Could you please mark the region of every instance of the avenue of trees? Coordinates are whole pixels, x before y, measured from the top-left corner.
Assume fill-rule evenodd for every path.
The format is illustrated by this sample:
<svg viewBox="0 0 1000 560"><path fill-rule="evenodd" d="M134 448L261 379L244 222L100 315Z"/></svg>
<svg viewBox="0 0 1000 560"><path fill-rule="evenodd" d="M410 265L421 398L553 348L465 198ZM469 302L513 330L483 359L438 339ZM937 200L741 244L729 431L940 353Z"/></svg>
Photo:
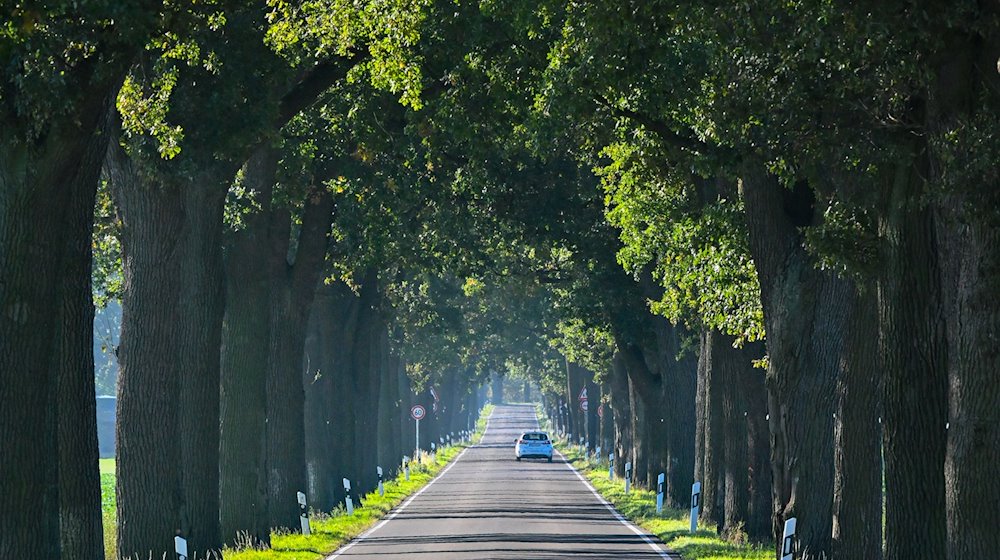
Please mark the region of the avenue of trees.
<svg viewBox="0 0 1000 560"><path fill-rule="evenodd" d="M5 4L0 27L0 351L0 558L103 559L95 410L94 306L121 305L121 339L106 335L117 364L117 554L122 558L160 558L182 534L197 559L214 557L226 546L268 546L272 530L298 527L297 491L306 491L313 508L330 511L342 499L345 476L363 493L376 485L375 465L393 469L413 448L409 405L439 403L421 430L430 441L470 426L491 382L498 399L503 377L540 388L543 405L558 428L616 453L616 469L631 461L637 483L649 485L666 472L668 506L687 508L693 481L702 482L702 518L727 536L775 545L787 518L797 518L796 559L988 559L1000 548L1000 383L997 339L1000 332L1000 5L993 1L709 1L222 0L191 2L95 0ZM591 404L584 413L576 401L585 388Z"/></svg>

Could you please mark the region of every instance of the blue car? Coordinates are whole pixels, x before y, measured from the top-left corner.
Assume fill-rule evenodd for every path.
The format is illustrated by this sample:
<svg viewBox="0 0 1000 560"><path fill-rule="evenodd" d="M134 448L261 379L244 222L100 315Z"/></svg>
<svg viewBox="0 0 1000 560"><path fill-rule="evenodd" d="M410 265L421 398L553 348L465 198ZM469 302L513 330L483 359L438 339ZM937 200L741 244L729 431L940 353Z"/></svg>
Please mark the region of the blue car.
<svg viewBox="0 0 1000 560"><path fill-rule="evenodd" d="M552 463L553 449L552 444L547 434L543 432L525 432L519 438L515 440L515 458L518 462L523 458L543 458Z"/></svg>

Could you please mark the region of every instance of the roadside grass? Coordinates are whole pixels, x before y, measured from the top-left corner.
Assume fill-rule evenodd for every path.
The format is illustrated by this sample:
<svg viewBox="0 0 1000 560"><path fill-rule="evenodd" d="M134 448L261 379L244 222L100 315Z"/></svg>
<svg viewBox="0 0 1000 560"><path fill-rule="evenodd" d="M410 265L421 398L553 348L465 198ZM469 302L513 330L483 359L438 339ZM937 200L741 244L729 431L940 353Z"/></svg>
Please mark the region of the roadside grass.
<svg viewBox="0 0 1000 560"><path fill-rule="evenodd" d="M773 557L773 548L723 539L717 534L714 526L701 526L696 533L689 533L689 511L665 508L662 514L656 514L656 496L654 491L632 485L629 494L624 493L624 481L616 476L614 481L608 481L608 464L606 460L584 457L577 445L568 445L564 440L557 440L556 447L572 465L590 482L593 487L627 519L660 538L667 548L679 554L686 560L767 560Z"/></svg>
<svg viewBox="0 0 1000 560"><path fill-rule="evenodd" d="M377 490L362 497L360 506L354 507L354 516L347 516L345 507L341 505L331 512L310 511L311 535L285 531L272 533L271 549L225 549L222 556L227 560L318 560L330 555L353 538L363 533L408 497L428 483L466 448L479 442L493 409L493 405L487 405L477 421L475 431L470 443L441 448L435 457L428 452L421 452L419 465L411 462L411 479L407 481L400 465L398 477L384 482L385 496L379 496ZM106 557L110 559L116 558L115 537L116 528L114 460L101 459L102 506Z"/></svg>

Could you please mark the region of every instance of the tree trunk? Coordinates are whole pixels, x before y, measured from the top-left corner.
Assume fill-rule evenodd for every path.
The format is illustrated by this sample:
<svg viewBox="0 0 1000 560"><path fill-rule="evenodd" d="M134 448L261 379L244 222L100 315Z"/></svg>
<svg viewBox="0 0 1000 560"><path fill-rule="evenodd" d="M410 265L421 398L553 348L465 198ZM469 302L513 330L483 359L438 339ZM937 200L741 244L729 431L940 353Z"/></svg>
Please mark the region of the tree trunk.
<svg viewBox="0 0 1000 560"><path fill-rule="evenodd" d="M18 129L21 116L6 114L0 136L0 389L0 440L6 445L0 467L0 543L0 558L59 558L60 532L86 549L93 520L82 508L91 491L83 477L94 477L89 451L81 456L67 456L61 465L58 431L64 420L82 432L89 429L86 404L78 400L73 408L58 412L53 406L60 382L87 384L85 367L93 368L77 360L80 341L93 333L81 313L84 282L89 291L89 273L82 267L83 251L89 251L90 229L83 230L93 213L93 200L101 159L92 157L95 145L107 145L101 130L108 105L108 93L117 90L116 69L107 67L106 83L93 80L88 92L82 92L74 114L48 126L38 140L23 138ZM76 469L81 477L68 496L59 497L59 470ZM73 316L73 328L87 330L71 334L68 325L59 326L60 313ZM69 534L78 515L80 541ZM53 368L56 351L63 367ZM86 438L76 443L89 448ZM81 76L65 76L75 81Z"/></svg>
<svg viewBox="0 0 1000 560"><path fill-rule="evenodd" d="M587 439L590 452L593 452L597 447L601 445L600 438L600 420L597 413L598 407L600 404L600 386L595 383L594 378L594 372L587 371L587 376L586 385L588 397L588 409L586 413L587 423Z"/></svg>
<svg viewBox="0 0 1000 560"><path fill-rule="evenodd" d="M741 191L745 204L751 251L759 277L769 353L767 380L772 451L775 543L780 541L785 519L797 518L797 550L801 560L831 556L834 385L838 374L844 335L846 309L843 303L849 296L850 284L827 271L818 270L805 250L800 229L816 222L813 193L809 185L799 184L793 189L783 188L773 176L752 165L744 174Z"/></svg>
<svg viewBox="0 0 1000 560"><path fill-rule="evenodd" d="M997 366L1000 361L1000 355L996 341L1000 335L1000 305L997 300L1000 271L1000 229L981 218L966 231L962 253L956 324L956 353L952 375L947 454L945 468L947 494L948 558L956 560L967 558L986 558L1000 550L1000 480L997 475L997 466L1000 462L1000 385L997 381Z"/></svg>
<svg viewBox="0 0 1000 560"><path fill-rule="evenodd" d="M695 397L698 361L692 353L683 351L681 341L681 328L669 324L666 320L654 317L663 379L661 386L661 399L665 408L666 448L665 464L663 470L665 474L665 501L668 507L687 508L693 479L695 443Z"/></svg>
<svg viewBox="0 0 1000 560"><path fill-rule="evenodd" d="M723 453L724 457L720 475L723 482L723 499L722 522L719 529L722 534L732 537L745 530L745 524L749 514L749 450L745 412L747 405L743 384L744 378L750 375L751 364L748 359L744 360L741 352L732 347L733 338L716 332L713 337L719 337L718 352L713 362L713 378L719 380L722 424L724 433Z"/></svg>
<svg viewBox="0 0 1000 560"><path fill-rule="evenodd" d="M885 375L884 398L885 507L886 555L887 560L945 558L947 531L944 469L947 441L947 346L941 286L941 274L936 253L935 221L931 210L914 202L926 171L918 164L903 165L889 202L889 209L878 226L886 249L883 275L879 281L880 344Z"/></svg>
<svg viewBox="0 0 1000 560"><path fill-rule="evenodd" d="M182 479L185 495L181 523L182 534L186 536L192 559L221 553L222 544L220 524L219 493L220 366L221 333L225 299L223 266L221 250L225 193L231 176L228 172L207 173L199 181L185 188L184 227L180 311L184 328L180 329L182 349L179 355L181 376L179 422L181 438Z"/></svg>
<svg viewBox="0 0 1000 560"><path fill-rule="evenodd" d="M859 558L878 560L882 558L882 476L880 416L881 368L878 363L878 318L874 287L866 286L852 290L850 324L842 361L844 367L837 382L837 411L835 423L835 469L832 537L834 557L845 560Z"/></svg>
<svg viewBox="0 0 1000 560"><path fill-rule="evenodd" d="M723 396L726 383L726 364L732 348L726 348L726 341L719 333L710 331L705 334L706 349L705 354L706 363L698 365L703 368L704 384L704 432L700 518L706 523L722 527L724 519L725 461L725 429L723 409Z"/></svg>
<svg viewBox="0 0 1000 560"><path fill-rule="evenodd" d="M101 165L107 151L107 127L103 127L99 137L95 137L87 149L71 188L63 230L67 235L59 278L57 340L52 362L56 380L56 407L54 411L58 419L58 483L61 556L65 559L104 559L104 547L100 501L101 491L99 471L93 346L92 245L94 198Z"/></svg>
<svg viewBox="0 0 1000 560"><path fill-rule="evenodd" d="M276 212L272 220L272 249L269 269L272 276L270 357L267 387L267 433L268 495L271 527L298 527L299 509L295 495L306 490L305 425L304 417L305 399L303 382L305 337L309 314L323 269L333 208L331 195L320 189L309 193L304 205L301 230L292 263L287 260L291 226L288 212Z"/></svg>
<svg viewBox="0 0 1000 560"><path fill-rule="evenodd" d="M182 320L179 305L181 287L180 268L183 255L178 246L183 226L183 196L178 186L142 184L138 172L119 146L113 144L109 151L108 173L122 224L122 245L125 288L123 292L116 430L118 549L119 557L157 557L173 553L173 537L179 533L183 496L179 414L180 370L176 355L181 349L181 337L177 326Z"/></svg>
<svg viewBox="0 0 1000 560"><path fill-rule="evenodd" d="M770 443L767 416L768 397L765 382L765 371L755 366L745 371L742 388L747 406L746 410L747 444L750 455L749 486L748 491L750 499L746 529L748 536L752 541L762 543L769 541L772 537L771 523L772 507L772 476ZM758 360L764 356L763 343L753 343L744 347L744 355L752 360Z"/></svg>
<svg viewBox="0 0 1000 560"><path fill-rule="evenodd" d="M694 482L701 482L704 488L705 472L705 435L708 423L706 389L708 369L711 360L710 349L711 340L709 331L705 330L699 334L699 356L698 360L695 399L695 442L694 465ZM689 505L689 496L684 498L683 504Z"/></svg>
<svg viewBox="0 0 1000 560"><path fill-rule="evenodd" d="M996 382L1000 353L996 344L1000 327L1000 304L997 299L1000 269L1000 226L995 213L1000 204L1000 185L995 173L959 171L972 179L952 184L951 200L943 202L943 219L938 223L939 243L949 323L949 391L948 438L945 463L947 558L954 560L995 556L1000 548L1000 486L996 475L1000 456L1000 383ZM995 64L1000 54L1000 33L996 25L978 26L979 21L994 21L1000 12L996 3L978 3L979 12L972 16L972 28L961 34L953 31L942 47L942 59L938 68L934 131L939 138L974 127L995 130L1000 80ZM982 146L973 132L977 149L993 167L997 158L996 145ZM959 162L939 162L939 168L948 172L963 164Z"/></svg>
<svg viewBox="0 0 1000 560"><path fill-rule="evenodd" d="M631 419L632 415L627 372L620 351L614 354L612 361L611 389L612 405L611 410L613 414L615 432L614 437L615 471L618 476L622 476L625 461L630 460L632 443Z"/></svg>
<svg viewBox="0 0 1000 560"><path fill-rule="evenodd" d="M226 251L226 301L221 354L220 513L222 535L227 545L270 546L270 527L268 521L266 443L268 348L270 337L270 297L271 279L267 267L270 227L272 187L277 163L277 153L271 149L257 149L245 168L245 185L261 206L261 210L246 217L244 228L231 234Z"/></svg>

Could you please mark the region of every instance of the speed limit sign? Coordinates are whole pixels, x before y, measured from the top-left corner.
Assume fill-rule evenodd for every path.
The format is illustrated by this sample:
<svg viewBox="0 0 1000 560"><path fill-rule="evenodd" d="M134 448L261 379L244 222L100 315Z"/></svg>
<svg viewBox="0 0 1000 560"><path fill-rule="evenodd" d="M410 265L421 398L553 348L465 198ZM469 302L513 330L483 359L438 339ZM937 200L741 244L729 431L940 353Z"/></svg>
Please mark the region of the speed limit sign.
<svg viewBox="0 0 1000 560"><path fill-rule="evenodd" d="M414 405L411 409L411 417L415 420L420 420L424 418L426 414L426 409L421 405Z"/></svg>

